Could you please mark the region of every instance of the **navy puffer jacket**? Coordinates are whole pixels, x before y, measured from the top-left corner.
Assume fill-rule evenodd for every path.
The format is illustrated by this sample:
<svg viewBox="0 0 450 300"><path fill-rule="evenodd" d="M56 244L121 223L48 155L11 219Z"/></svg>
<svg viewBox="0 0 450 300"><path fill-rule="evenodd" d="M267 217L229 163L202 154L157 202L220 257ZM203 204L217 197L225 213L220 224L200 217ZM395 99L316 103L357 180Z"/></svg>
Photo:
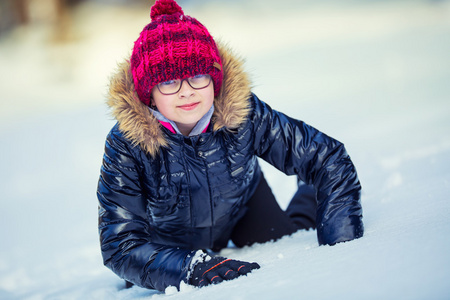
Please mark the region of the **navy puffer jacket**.
<svg viewBox="0 0 450 300"><path fill-rule="evenodd" d="M360 186L355 169L342 144L300 121L273 110L251 93L246 75L242 70L242 63L227 50L220 47L224 68L224 82L221 93L214 103L215 111L209 132L190 138L170 133L150 113L147 107L138 101L133 86L128 63L123 64L111 81L109 103L118 122L108 135L98 188L99 210L99 230L102 253L105 265L121 277L139 286L161 290L169 286L178 286L187 277L189 265L196 250L212 248L219 249L226 246L234 226L245 213L245 204L252 195L260 179L261 171L257 161L258 156L288 175L297 175L302 180L315 186L318 191L317 232L319 244L332 244L357 238L363 235L362 214L360 200Z"/></svg>

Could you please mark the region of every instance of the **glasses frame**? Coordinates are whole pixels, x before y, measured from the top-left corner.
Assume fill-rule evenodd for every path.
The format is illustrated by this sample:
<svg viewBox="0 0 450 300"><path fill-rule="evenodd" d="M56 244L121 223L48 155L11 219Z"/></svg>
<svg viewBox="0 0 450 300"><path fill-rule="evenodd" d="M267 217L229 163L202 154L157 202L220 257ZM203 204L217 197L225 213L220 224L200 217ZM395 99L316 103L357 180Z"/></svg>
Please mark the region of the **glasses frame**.
<svg viewBox="0 0 450 300"><path fill-rule="evenodd" d="M166 93L162 92L158 83L156 86L159 92L164 95L172 95L176 94L180 91L184 81L188 81L187 82L192 89L197 90L203 89L208 87L211 83L212 79L212 76L208 74L202 74L200 75L205 75L209 76L209 81L207 85L203 87L199 88L196 88L192 86L189 80L190 79L193 77L186 78L181 80L179 86L178 90L175 92L170 93Z"/></svg>

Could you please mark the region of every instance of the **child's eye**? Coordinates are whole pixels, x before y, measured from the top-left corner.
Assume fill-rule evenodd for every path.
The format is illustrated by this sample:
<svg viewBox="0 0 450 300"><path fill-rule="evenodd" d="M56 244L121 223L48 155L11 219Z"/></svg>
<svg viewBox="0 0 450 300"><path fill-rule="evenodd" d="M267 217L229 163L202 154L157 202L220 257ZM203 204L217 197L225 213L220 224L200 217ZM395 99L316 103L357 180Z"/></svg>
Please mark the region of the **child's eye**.
<svg viewBox="0 0 450 300"><path fill-rule="evenodd" d="M206 77L208 75L202 74L198 74L200 75L196 75L191 78L195 79L201 79Z"/></svg>
<svg viewBox="0 0 450 300"><path fill-rule="evenodd" d="M173 85L177 83L177 80L168 80L170 81L161 82L160 85L163 86Z"/></svg>

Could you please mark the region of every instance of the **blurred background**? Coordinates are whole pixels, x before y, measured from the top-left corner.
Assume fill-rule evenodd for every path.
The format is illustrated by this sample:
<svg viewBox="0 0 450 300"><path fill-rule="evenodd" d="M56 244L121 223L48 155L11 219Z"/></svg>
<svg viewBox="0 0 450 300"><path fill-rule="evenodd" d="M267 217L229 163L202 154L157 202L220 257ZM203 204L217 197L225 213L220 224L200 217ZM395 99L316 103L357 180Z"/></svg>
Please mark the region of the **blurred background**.
<svg viewBox="0 0 450 300"><path fill-rule="evenodd" d="M398 199L405 202L424 193L419 188L425 178L435 178L434 198L444 203L449 191L450 107L450 0L179 0L184 12L202 22L216 39L226 42L245 60L257 95L273 107L310 124L344 142L357 167L364 189L365 221L371 233L388 223L377 214ZM106 135L114 123L105 104L108 81L117 64L129 56L134 42L145 25L150 22L150 8L154 1L134 0L0 0L0 214L0 299L4 295L31 296L44 287L50 290L86 287L93 280L98 287L119 283L115 276L102 266L97 233L97 209L96 188ZM270 171L267 177L283 207L295 190L295 177L287 180ZM393 191L399 191L394 200Z"/></svg>
<svg viewBox="0 0 450 300"><path fill-rule="evenodd" d="M149 21L148 10L153 1L100 1L78 0L1 0L0 9L1 76L9 81L2 80L2 93L4 97L13 96L15 100L14 106L10 101L1 101L1 115L3 120L13 118L18 110L22 115L40 108L65 109L101 100L108 74L113 70L116 61L125 56L131 49L133 40L139 33L141 27Z"/></svg>

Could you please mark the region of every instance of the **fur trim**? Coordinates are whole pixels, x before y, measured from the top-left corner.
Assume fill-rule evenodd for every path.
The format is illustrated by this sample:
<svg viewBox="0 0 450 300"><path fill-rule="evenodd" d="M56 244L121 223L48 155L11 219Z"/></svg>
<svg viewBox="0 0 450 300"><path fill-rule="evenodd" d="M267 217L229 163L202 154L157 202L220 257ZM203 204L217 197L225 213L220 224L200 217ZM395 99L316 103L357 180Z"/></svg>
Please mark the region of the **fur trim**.
<svg viewBox="0 0 450 300"><path fill-rule="evenodd" d="M109 96L106 104L111 108L111 113L117 120L119 124L119 129L123 132L125 137L130 140L135 146L138 145L146 152L155 155L161 146L167 146L167 142L164 137L163 133L160 128L158 120L151 114L147 106L140 101L134 88L134 85L130 70L130 64L128 60L118 65L118 72L112 77L109 88Z"/></svg>
<svg viewBox="0 0 450 300"><path fill-rule="evenodd" d="M119 122L119 129L123 132L125 137L130 140L135 146L138 145L146 152L152 156L156 155L161 147L166 147L168 143L159 122L150 112L147 106L140 101L136 93L130 69L130 64L128 60L119 64L116 72L112 77L110 83L107 104L111 109L112 116ZM228 47L217 43L223 64L223 81L221 90L218 96L214 101L214 106L215 110L212 118L213 130L216 131L224 128L228 130L236 129L243 123L250 112L250 108L248 99L251 93L251 88L249 79L243 68L243 60L234 55Z"/></svg>

